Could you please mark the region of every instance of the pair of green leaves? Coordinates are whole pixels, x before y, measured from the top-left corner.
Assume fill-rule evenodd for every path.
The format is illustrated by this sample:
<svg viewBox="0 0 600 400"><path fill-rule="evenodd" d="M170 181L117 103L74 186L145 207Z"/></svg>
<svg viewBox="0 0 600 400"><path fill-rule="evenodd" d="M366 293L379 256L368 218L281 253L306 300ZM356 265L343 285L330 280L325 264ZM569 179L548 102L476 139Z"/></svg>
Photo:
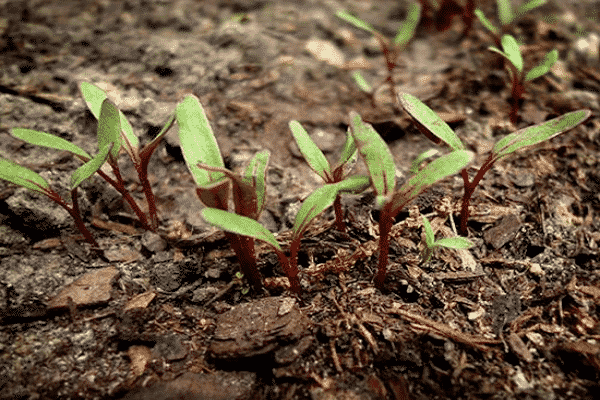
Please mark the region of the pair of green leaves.
<svg viewBox="0 0 600 400"><path fill-rule="evenodd" d="M423 260L424 263L428 262L432 255L435 249L441 247L453 249L465 249L473 247L474 245L471 241L464 237L454 237L435 240L435 235L430 222L425 216L422 216L423 224L425 235L425 240L426 248Z"/></svg>
<svg viewBox="0 0 600 400"><path fill-rule="evenodd" d="M500 21L502 27L511 25L515 20L531 10L541 6L547 2L547 0L531 0L524 3L514 11L510 2L510 0L497 0L497 8L499 21ZM484 27L497 36L500 34L500 29L493 25L493 24L483 13L480 9L475 10L475 14L480 21L484 26Z"/></svg>
<svg viewBox="0 0 600 400"><path fill-rule="evenodd" d="M518 44L512 35L506 34L502 36L501 42L503 50L501 50L495 47L489 47L490 50L500 54L510 62L516 71L516 75L514 78L520 81L529 81L537 78L549 72L558 59L558 50L554 49L548 52L544 57L541 63L531 69L523 77L523 58Z"/></svg>

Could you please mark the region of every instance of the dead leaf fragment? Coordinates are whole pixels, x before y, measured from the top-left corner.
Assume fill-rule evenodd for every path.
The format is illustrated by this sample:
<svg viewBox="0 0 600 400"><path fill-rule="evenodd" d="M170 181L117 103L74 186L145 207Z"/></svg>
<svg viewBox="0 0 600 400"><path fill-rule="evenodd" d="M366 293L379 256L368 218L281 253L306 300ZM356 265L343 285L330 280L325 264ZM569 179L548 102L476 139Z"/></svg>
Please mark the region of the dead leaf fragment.
<svg viewBox="0 0 600 400"><path fill-rule="evenodd" d="M68 285L56 296L49 301L48 305L48 309L53 309L68 308L70 298L73 303L77 306L90 306L105 303L110 301L112 285L119 273L116 267L108 267L95 271L89 272L74 282Z"/></svg>

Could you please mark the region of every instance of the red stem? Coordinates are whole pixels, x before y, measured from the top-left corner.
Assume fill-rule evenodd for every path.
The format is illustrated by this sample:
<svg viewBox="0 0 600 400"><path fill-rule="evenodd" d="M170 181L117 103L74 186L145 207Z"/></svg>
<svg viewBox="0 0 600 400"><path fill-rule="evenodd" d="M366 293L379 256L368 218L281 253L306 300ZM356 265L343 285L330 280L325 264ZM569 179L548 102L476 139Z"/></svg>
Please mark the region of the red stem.
<svg viewBox="0 0 600 400"><path fill-rule="evenodd" d="M378 270L374 279L374 283L375 287L381 290L383 287L387 272L389 245L390 239L389 237L392 225L392 218L390 213L391 204L387 204L381 209L379 220L379 259Z"/></svg>
<svg viewBox="0 0 600 400"><path fill-rule="evenodd" d="M136 165L136 169L147 201L149 210L150 222L152 229L150 230L154 231L157 229L158 225L157 206L156 208L155 198L148 177L147 170L148 164L146 161L145 165Z"/></svg>
<svg viewBox="0 0 600 400"><path fill-rule="evenodd" d="M238 235L230 232L224 232L235 252L243 274L245 275L255 290L259 291L263 288L261 275L257 268L254 245L254 239L250 237Z"/></svg>
<svg viewBox="0 0 600 400"><path fill-rule="evenodd" d="M334 201L334 208L336 220L335 223L337 230L341 232L346 232L346 226L343 219L343 212L341 204L341 197L338 193Z"/></svg>
<svg viewBox="0 0 600 400"><path fill-rule="evenodd" d="M289 260L282 251L276 251L279 258L280 263L284 272L288 278L290 283L290 288L291 292L298 295L301 293L301 289L299 280L298 276L297 259L297 253L300 242L299 237L297 243L296 248L296 252L295 261L292 253Z"/></svg>
<svg viewBox="0 0 600 400"><path fill-rule="evenodd" d="M471 197L479 183L485 174L492 166L495 161L493 158L494 154L492 153L483 165L482 165L472 181L469 180L467 169L463 169L461 172L464 184L464 191L461 209L460 234L465 236L468 234L467 225L470 214L469 206Z"/></svg>

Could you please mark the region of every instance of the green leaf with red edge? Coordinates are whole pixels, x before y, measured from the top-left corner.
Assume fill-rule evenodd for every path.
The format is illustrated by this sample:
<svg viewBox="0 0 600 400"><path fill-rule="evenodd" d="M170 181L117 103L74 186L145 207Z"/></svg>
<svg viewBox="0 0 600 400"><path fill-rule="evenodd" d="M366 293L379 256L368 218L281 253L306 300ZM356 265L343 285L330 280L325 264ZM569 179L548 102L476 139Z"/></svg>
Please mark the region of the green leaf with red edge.
<svg viewBox="0 0 600 400"><path fill-rule="evenodd" d="M114 146L114 142L110 142L105 145L101 149L97 155L74 171L71 177L71 191L77 187L85 180L91 177L95 173L99 170L106 161L111 150Z"/></svg>
<svg viewBox="0 0 600 400"><path fill-rule="evenodd" d="M301 153L309 165L324 181L329 182L333 181L331 166L323 153L314 142L306 131L298 121L294 120L289 122L289 127Z"/></svg>
<svg viewBox="0 0 600 400"><path fill-rule="evenodd" d="M9 160L0 157L0 179L2 179L23 187L44 194L48 193L44 190L50 188L48 182L37 173L25 167L19 165Z"/></svg>
<svg viewBox="0 0 600 400"><path fill-rule="evenodd" d="M10 130L12 136L31 144L63 151L67 151L77 156L82 160L87 161L92 158L87 152L78 146L62 138L48 133L29 129L18 128L14 128Z"/></svg>
<svg viewBox="0 0 600 400"><path fill-rule="evenodd" d="M454 150L464 150L465 146L448 124L439 117L435 112L416 97L408 93L400 93L398 96L399 101L406 112L433 135L443 141Z"/></svg>
<svg viewBox="0 0 600 400"><path fill-rule="evenodd" d="M208 223L221 229L236 234L250 237L267 243L276 249L280 253L282 253L282 249L276 240L273 234L258 222L250 218L242 216L222 210L214 208L204 208L200 213L202 218Z"/></svg>
<svg viewBox="0 0 600 400"><path fill-rule="evenodd" d="M522 148L534 145L550 139L578 125L591 116L591 110L583 109L568 113L540 124L524 128L508 135L496 143L492 150L495 161L501 159Z"/></svg>
<svg viewBox="0 0 600 400"><path fill-rule="evenodd" d="M406 205L431 185L448 176L456 173L465 168L474 159L474 153L466 150L458 150L445 155L433 161L420 170L417 174L412 177L397 191L392 195L388 203L391 203L391 210L390 217L394 218Z"/></svg>
<svg viewBox="0 0 600 400"><path fill-rule="evenodd" d="M224 174L220 172L212 172L198 167L199 163L208 165L214 167L224 167L224 163L216 139L204 110L197 97L189 95L180 103L176 106L176 119L179 126L179 136L182 150L185 161L195 181L198 186L206 186L222 180L224 178Z"/></svg>
<svg viewBox="0 0 600 400"><path fill-rule="evenodd" d="M120 147L120 141L121 129L120 125L119 110L110 100L106 99L102 102L100 115L98 121L97 136L99 149L102 149L110 143L113 143L112 149L110 153L111 158L116 161L118 158Z"/></svg>
<svg viewBox="0 0 600 400"><path fill-rule="evenodd" d="M363 122L360 116L354 112L350 112L350 130L356 142L357 147L367 166L372 184L378 196L386 197L394 191L396 181L395 174L395 166L392 154L386 143L370 124Z"/></svg>

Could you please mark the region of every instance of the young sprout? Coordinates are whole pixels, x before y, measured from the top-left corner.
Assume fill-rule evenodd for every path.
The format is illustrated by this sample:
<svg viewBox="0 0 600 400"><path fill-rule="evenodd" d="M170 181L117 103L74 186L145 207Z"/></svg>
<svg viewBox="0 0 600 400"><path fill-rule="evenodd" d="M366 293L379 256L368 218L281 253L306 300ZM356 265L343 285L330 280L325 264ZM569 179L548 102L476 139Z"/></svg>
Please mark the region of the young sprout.
<svg viewBox="0 0 600 400"><path fill-rule="evenodd" d="M392 102L396 97L395 84L393 76L393 72L397 64L397 60L401 52L405 49L409 42L414 36L421 17L421 12L422 6L417 2L412 2L409 8L407 17L398 30L396 35L392 41L377 30L370 24L345 11L340 10L335 15L360 29L367 31L377 39L382 50L385 59L388 72L386 80L392 97ZM353 76L355 81L361 90L373 95L373 90L360 73Z"/></svg>
<svg viewBox="0 0 600 400"><path fill-rule="evenodd" d="M436 240L434 232L428 219L423 215L423 224L425 236L425 245L426 247L423 254L423 263L427 263L432 256L435 249L442 247L452 249L465 249L475 246L471 241L464 237L460 237L444 238Z"/></svg>
<svg viewBox="0 0 600 400"><path fill-rule="evenodd" d="M71 177L71 205L64 201L58 193L51 189L47 181L35 172L4 159L0 159L0 178L26 188L43 194L66 210L74 220L77 228L94 248L99 247L92 235L85 226L79 209L78 198L78 188L82 182L98 172L104 163L116 153L115 148L118 148L118 135L120 131L120 124L117 107L108 100L103 100L99 112L99 119L97 132L99 149L98 154L93 157L75 145L65 140L46 133L23 129L12 129L13 135L33 144L57 149L70 151L84 161L84 164L74 171Z"/></svg>
<svg viewBox="0 0 600 400"><path fill-rule="evenodd" d="M297 144L299 149L311 168L328 184L332 184L340 182L346 179L349 173L353 168L356 162L358 150L351 135L348 131L340 158L335 167L332 167L322 152L312 140L306 131L298 121L293 120L289 124L290 129ZM335 196L334 207L336 218L336 226L338 230L345 232L345 226L341 204L340 195Z"/></svg>
<svg viewBox="0 0 600 400"><path fill-rule="evenodd" d="M487 171L491 169L494 163L525 147L532 146L548 140L575 127L586 120L591 115L591 111L585 109L571 112L540 124L524 128L508 135L497 142L492 149L487 158L481 166L471 181L466 168L461 171L464 185L464 192L462 201L460 231L462 235L467 235L467 224L469 216L469 208L470 200L477 186ZM416 122L421 131L427 131L427 138L433 137L445 142L452 150L463 150L465 146L451 128L434 112L417 98L407 93L402 93L399 97L399 101L407 112Z"/></svg>
<svg viewBox="0 0 600 400"><path fill-rule="evenodd" d="M395 167L392 155L387 145L370 124L364 123L358 114L351 112L350 117L350 130L356 141L359 151L365 162L374 188L377 196L376 200L381 209L379 220L379 255L378 270L374 279L375 287L382 289L387 271L389 244L389 237L394 219L402 209L426 189L438 181L463 169L472 161L474 153L464 150L457 150L443 156L431 162L406 182L399 190L395 191Z"/></svg>
<svg viewBox="0 0 600 400"><path fill-rule="evenodd" d="M102 137L100 129L98 133L99 148L103 148L101 144L113 139L115 144L108 159L115 178L115 180L101 170L97 171L99 175L119 192L131 207L143 228L147 230L156 230L158 223L156 208L154 197L147 175L147 170L150 157L174 122L174 116L170 117L163 128L155 138L139 151L139 140L133 133L132 127L123 114L114 106L112 119L114 124L119 123L119 129L112 132L112 138ZM88 162L92 157L82 148L63 139L47 133L28 129L15 128L10 131L13 136L31 144L70 152L83 163ZM151 223L126 188L117 163L118 154L123 144L134 164L148 202ZM99 125L104 124L100 119L101 110L107 97L105 92L90 83L82 82L80 86L82 94L90 111L99 121Z"/></svg>
<svg viewBox="0 0 600 400"><path fill-rule="evenodd" d="M269 157L269 151L258 152L253 158L241 176L225 169L224 164L217 142L203 108L195 96L189 95L176 108L176 116L183 155L186 163L197 185L197 195L204 205L211 208L227 211L230 191L232 195L236 215L255 222L248 227L261 226L260 232L264 233L261 225L256 222L265 206L266 192L266 168ZM240 233L231 228L236 220L228 217L225 233L238 258L242 271L256 290L262 289L262 279L257 267L254 245L254 238L265 240L262 236L258 237L245 233ZM290 278L293 291L300 287ZM212 218L209 223L220 223ZM287 259L283 267L287 272Z"/></svg>
<svg viewBox="0 0 600 400"><path fill-rule="evenodd" d="M479 8L474 11L475 15L480 21L484 27L492 33L495 39L497 45L499 45L501 36L515 20L521 17L526 13L545 4L548 0L531 0L524 3L514 11L510 2L510 0L497 0L497 4L498 18L501 25L501 28L496 27L484 14Z"/></svg>
<svg viewBox="0 0 600 400"><path fill-rule="evenodd" d="M523 58L516 40L510 35L507 34L502 37L502 45L503 51L495 47L491 47L488 49L502 55L508 61L509 73L511 81L511 108L509 116L512 124L516 123L518 115L519 105L525 91L525 82L535 79L547 73L558 59L558 50L554 49L547 53L541 63L530 70L525 75L523 64Z"/></svg>

